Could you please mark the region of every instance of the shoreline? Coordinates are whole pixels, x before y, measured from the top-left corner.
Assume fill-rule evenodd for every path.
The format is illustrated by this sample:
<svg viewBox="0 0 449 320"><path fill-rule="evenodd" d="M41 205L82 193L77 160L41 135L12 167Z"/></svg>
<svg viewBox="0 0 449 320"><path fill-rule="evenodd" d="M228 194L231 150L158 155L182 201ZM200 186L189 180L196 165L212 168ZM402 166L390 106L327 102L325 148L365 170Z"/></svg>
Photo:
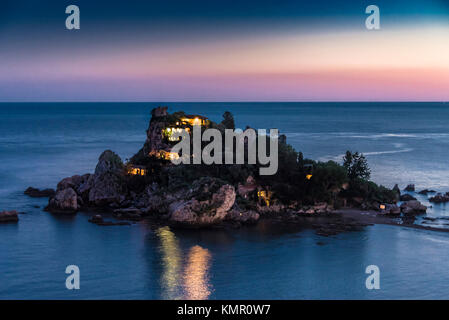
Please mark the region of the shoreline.
<svg viewBox="0 0 449 320"><path fill-rule="evenodd" d="M372 224L376 224L389 225L414 229L432 231L449 233L449 228L439 228L421 225L413 223L400 223L394 220L402 219L399 217L382 217L378 215L375 211L371 210L349 209L344 209L336 211L337 214L341 214L343 217L355 219L363 223Z"/></svg>

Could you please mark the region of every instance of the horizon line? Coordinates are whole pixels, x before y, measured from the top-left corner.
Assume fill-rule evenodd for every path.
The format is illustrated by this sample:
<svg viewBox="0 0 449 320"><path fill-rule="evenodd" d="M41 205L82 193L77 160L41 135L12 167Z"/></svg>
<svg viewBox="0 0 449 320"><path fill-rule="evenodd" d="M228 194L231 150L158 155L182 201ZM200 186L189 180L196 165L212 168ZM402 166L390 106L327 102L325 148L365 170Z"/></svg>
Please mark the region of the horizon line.
<svg viewBox="0 0 449 320"><path fill-rule="evenodd" d="M330 100L291 100L285 101L281 100L275 101L265 100L267 101L259 100L238 100L208 101L180 100L158 100L136 101L125 101L91 100L71 101L63 100L58 101L0 101L0 104L13 103L82 103L449 103L449 101L423 100L354 100L342 101L338 100L334 101Z"/></svg>

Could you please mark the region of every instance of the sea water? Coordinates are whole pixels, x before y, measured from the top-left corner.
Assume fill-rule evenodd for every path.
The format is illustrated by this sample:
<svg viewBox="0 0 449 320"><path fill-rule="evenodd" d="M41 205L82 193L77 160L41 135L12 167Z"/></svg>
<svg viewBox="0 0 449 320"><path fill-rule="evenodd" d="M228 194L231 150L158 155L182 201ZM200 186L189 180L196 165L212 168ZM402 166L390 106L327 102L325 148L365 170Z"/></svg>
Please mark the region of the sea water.
<svg viewBox="0 0 449 320"><path fill-rule="evenodd" d="M116 152L125 160L137 152L144 142L151 109L159 105L168 105L171 111L182 110L194 114L202 114L219 123L224 110L234 113L237 127L244 129L248 125L257 129L277 128L287 136L287 141L309 158L340 161L346 150L359 151L367 156L372 172L372 180L388 187L413 183L420 189L428 188L449 192L448 152L449 148L449 109L447 104L439 103L46 103L26 104L0 104L0 210L22 210L18 224L0 224L0 299L333 299L382 299L449 298L449 234L381 225L367 227L362 231L327 237L317 236L310 230L266 222L236 230L176 230L143 222L125 226L101 227L87 222L88 214L80 213L75 216L56 216L42 211L48 200L25 197L22 192L29 186L41 188L54 187L64 177L93 171L102 151L110 149ZM380 290L367 290L365 267L375 264L380 268ZM80 290L66 290L67 265L77 265L80 269ZM442 217L449 216L445 205L433 205L428 215Z"/></svg>

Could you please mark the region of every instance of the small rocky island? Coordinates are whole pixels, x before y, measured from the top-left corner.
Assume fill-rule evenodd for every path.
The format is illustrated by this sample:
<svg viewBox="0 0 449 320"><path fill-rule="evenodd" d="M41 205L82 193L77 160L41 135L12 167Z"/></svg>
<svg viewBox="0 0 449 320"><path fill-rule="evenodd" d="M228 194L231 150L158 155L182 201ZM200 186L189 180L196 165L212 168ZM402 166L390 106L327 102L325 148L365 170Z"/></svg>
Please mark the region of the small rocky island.
<svg viewBox="0 0 449 320"><path fill-rule="evenodd" d="M100 156L94 173L68 177L59 182L54 193L50 190L27 189L29 196L49 196L49 203L45 210L57 214L72 214L79 211L94 212L91 222L101 225L114 225L110 222L105 222L99 212L112 213L115 218L125 221L136 221L153 218L175 225L201 227L225 224L237 225L255 223L260 219L276 219L284 221L297 221L305 217L326 217L331 219L315 227L319 234L327 235L359 228L367 224L339 214L339 210L351 208L375 211L377 215L385 217L411 216L425 212L427 208L414 199L409 199L398 206L401 194L398 187L391 189L380 186L369 180L370 173L365 157L358 153L347 152L342 165L333 161L317 162L306 158L287 143L285 134L278 137L279 163L277 174L271 175L259 175L260 164L174 164L169 160L181 156L172 152L172 147L179 141L173 137L173 132L181 130L192 132L194 126L200 126L202 131L208 128L218 129L224 136L225 129L235 129L234 119L231 113L225 112L219 124L199 115L188 115L183 112L167 113L167 107L159 107L152 110L146 140L141 149L125 163L114 151L106 150ZM265 136L256 139L273 139Z"/></svg>

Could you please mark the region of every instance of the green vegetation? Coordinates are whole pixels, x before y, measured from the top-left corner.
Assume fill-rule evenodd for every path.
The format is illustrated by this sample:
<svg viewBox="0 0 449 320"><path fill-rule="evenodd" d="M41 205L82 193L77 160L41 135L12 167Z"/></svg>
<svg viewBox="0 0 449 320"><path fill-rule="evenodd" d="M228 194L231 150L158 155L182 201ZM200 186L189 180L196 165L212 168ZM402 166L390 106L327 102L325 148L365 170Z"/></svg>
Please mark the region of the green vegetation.
<svg viewBox="0 0 449 320"><path fill-rule="evenodd" d="M364 155L357 152L353 153L351 151L347 151L343 159L343 165L347 172L348 178L352 181L359 179L365 180L369 180L371 173L366 159Z"/></svg>
<svg viewBox="0 0 449 320"><path fill-rule="evenodd" d="M231 112L227 111L223 114L223 121L220 123L227 129L235 129L235 125L234 118Z"/></svg>

